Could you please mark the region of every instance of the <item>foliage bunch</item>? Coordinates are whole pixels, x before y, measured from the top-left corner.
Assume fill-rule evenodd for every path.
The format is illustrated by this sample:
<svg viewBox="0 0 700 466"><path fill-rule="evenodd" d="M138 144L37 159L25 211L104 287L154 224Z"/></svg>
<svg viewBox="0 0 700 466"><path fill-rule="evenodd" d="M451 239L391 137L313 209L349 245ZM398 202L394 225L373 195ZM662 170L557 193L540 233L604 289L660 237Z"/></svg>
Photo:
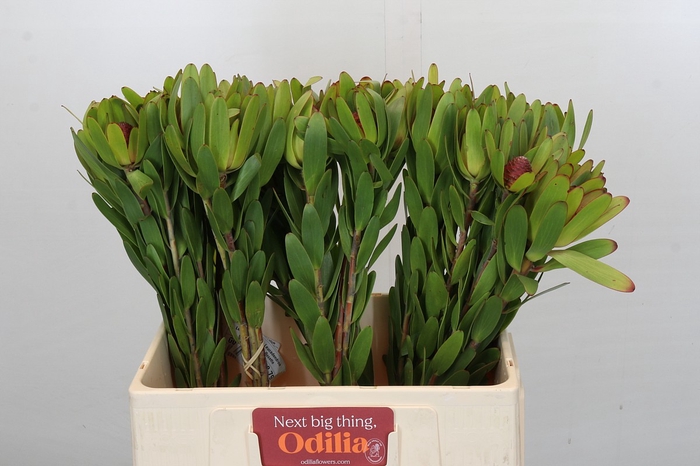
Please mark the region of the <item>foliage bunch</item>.
<svg viewBox="0 0 700 466"><path fill-rule="evenodd" d="M621 212L630 203L626 197L614 197L607 192L602 174L603 163L582 162L585 154L583 147L591 127L592 113L588 116L578 148L574 148L576 126L572 103L564 113L558 105L536 101L529 104L523 94L516 96L507 89L504 96L496 86L490 86L477 96L457 79L445 90L445 82L438 83L437 70L433 65L426 82L422 79L412 85L406 111L412 145L404 174L407 221L401 234L402 254L396 261L396 283L390 292L390 348L387 360L390 384L420 384L474 385L482 382L501 356L492 342L510 323L521 306L536 294L541 273L565 266L600 284L619 291L633 291L634 285L625 275L596 260L613 252L617 246L613 240L597 239L574 244Z"/></svg>
<svg viewBox="0 0 700 466"><path fill-rule="evenodd" d="M400 189L391 190L401 171L409 144L401 128L404 99L391 83L381 86L376 82L363 80L358 84L345 72L317 97L309 89L298 98L287 119L287 142L282 180L276 189L280 203L278 215L279 227L271 231L269 242L277 257L275 280L278 287L271 295L297 322L305 343L292 332L297 352L306 367L321 384L357 384L364 377L364 383L373 383L372 370L367 365L373 338L371 326L360 330L359 321L371 296L376 274L369 271L395 234L395 226L380 239L380 231L394 219L400 202ZM287 231L283 245L278 231Z"/></svg>
<svg viewBox="0 0 700 466"><path fill-rule="evenodd" d="M175 76L166 78L162 89L141 97L129 88L123 88L124 99L113 97L91 105L84 116L82 129L74 134L76 152L96 193L92 196L98 208L117 229L131 262L156 291L161 308L177 386L219 386L228 384L225 361L226 340L229 334L240 343L244 362L243 372L253 385L267 385L268 374L263 353L261 327L264 317L265 299L272 273L269 259L262 247L268 209L260 196L262 188L273 174L284 151L284 122L291 98L274 86L253 85L247 78L238 76L218 83L212 69L205 65L199 70L191 64Z"/></svg>
<svg viewBox="0 0 700 466"><path fill-rule="evenodd" d="M92 197L100 212L116 227L132 264L155 289L161 309L177 386L269 385L262 329L266 296L277 302L296 322L300 337L292 330L294 345L301 362L322 385L373 384L372 352L373 328L358 325L372 294L376 273L371 269L398 230L392 223L403 197L408 218L401 231L401 254L396 260L396 283L389 293L391 312L387 366L390 384L480 384L501 356L491 342L509 324L522 304L535 296L542 272L567 267L600 284L624 292L635 287L626 276L597 260L617 249L612 239L580 240L622 211L630 201L608 194L601 164L585 161L583 146L590 130L592 114L587 119L579 145L574 150L575 122L572 103L567 110L490 86L477 96L457 79L446 90L432 65L428 79L378 82L366 77L357 82L345 72L318 94L312 88L316 78L302 85L296 78L265 85L240 76L218 81L210 67L189 65L144 97L125 87L122 95L90 104L74 137L75 150L95 192ZM237 374L228 374L227 343L231 337L240 347L242 365Z"/></svg>

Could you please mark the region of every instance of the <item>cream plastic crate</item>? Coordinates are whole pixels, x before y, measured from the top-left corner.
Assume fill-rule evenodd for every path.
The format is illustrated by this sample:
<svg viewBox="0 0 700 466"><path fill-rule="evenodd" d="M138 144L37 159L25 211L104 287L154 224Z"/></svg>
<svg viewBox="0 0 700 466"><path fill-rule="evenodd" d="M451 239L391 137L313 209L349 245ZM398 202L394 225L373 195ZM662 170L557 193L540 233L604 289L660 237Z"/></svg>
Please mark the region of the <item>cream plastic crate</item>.
<svg viewBox="0 0 700 466"><path fill-rule="evenodd" d="M287 373L275 379L276 388L227 388L181 389L172 388L170 366L163 328L158 331L129 389L130 397L134 466L261 466L258 436L252 432L252 411L259 407L390 407L394 412L395 431L389 435L387 450L387 466L474 466L499 465L520 466L524 465L524 393L510 333L501 335L499 342L502 352L495 385L472 387L329 387L307 386L312 380L295 356L289 333L290 322L276 306L268 305L266 335L282 343L281 351L287 365ZM386 331L387 296L375 296L368 308L363 322L373 324L376 335ZM382 349L379 343L373 349L375 367L383 367L381 360Z"/></svg>

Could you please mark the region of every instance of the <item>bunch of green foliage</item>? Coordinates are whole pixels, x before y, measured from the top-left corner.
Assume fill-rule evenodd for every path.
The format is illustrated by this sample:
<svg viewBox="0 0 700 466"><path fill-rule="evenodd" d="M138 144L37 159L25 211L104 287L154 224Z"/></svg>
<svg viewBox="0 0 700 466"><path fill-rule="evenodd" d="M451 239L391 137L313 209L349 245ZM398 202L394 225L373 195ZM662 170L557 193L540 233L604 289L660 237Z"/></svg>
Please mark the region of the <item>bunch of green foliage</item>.
<svg viewBox="0 0 700 466"><path fill-rule="evenodd" d="M437 70L433 65L427 79L412 83L406 110L412 144L404 175L407 222L401 234L402 253L396 262L396 282L390 293L390 348L387 363L390 383L408 385L440 384L453 385L479 385L501 358L493 340L508 326L521 306L536 294L541 274L564 266L604 286L621 291L633 291L634 285L625 275L597 260L615 251L616 242L604 238L578 242L623 210L630 201L625 197L614 197L606 191L601 163L582 162L585 155L583 148L591 127L592 113L587 118L580 142L575 149L575 121L572 103L564 113L556 104L527 101L524 95L502 94L496 86L488 86L478 97L457 79L445 90L445 82L438 83Z"/></svg>
<svg viewBox="0 0 700 466"><path fill-rule="evenodd" d="M292 336L300 360L321 385L373 384L372 354L373 329L359 324L372 294L376 273L371 270L394 236L398 225L392 225L403 197L407 220L401 231L402 254L396 259L396 282L390 293L391 316L387 368L390 384L480 384L501 357L493 340L512 320L520 306L536 294L541 273L564 266L606 287L629 292L635 287L626 276L597 260L617 249L612 239L580 240L622 211L630 201L607 193L601 164L581 160L593 117L590 113L576 150L573 105L564 112L555 104L536 102L489 85L478 97L457 79L445 90L433 65L426 80L390 81L354 80L345 72L318 94L312 88L315 78L303 84L295 78L266 85L239 76L219 81L210 67L189 65L144 97L124 86L122 96L91 103L74 138L76 153L95 192L92 197L99 210L117 229L131 262L157 292L177 386L270 385L262 327L267 297L279 304L298 324ZM240 346L242 364L238 373L230 373L226 357L229 337Z"/></svg>

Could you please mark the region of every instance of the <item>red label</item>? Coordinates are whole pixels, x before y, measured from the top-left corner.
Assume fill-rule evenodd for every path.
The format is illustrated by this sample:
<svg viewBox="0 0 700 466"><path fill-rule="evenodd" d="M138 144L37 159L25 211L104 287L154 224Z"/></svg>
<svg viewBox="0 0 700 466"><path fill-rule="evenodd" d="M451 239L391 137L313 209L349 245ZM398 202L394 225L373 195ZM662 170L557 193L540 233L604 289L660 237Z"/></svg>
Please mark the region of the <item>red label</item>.
<svg viewBox="0 0 700 466"><path fill-rule="evenodd" d="M258 435L262 462L263 466L320 465L383 466L387 465L387 449L389 433L394 431L394 412L388 407L314 407L312 408L258 408L253 411L253 431Z"/></svg>

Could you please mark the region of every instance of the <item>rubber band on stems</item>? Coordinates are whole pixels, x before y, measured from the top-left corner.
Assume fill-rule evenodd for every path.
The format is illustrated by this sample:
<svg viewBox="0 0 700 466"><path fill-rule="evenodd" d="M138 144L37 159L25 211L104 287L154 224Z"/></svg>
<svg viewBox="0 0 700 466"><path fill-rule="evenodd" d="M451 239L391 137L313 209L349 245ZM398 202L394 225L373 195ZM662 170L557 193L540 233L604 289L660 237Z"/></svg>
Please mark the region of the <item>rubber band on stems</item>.
<svg viewBox="0 0 700 466"><path fill-rule="evenodd" d="M249 371L251 368L258 376L261 375L259 370L255 367L253 365L264 349L264 344L260 344L256 352L251 357L248 361L242 356L241 356L243 360L244 364L244 371L248 377L252 379L253 377Z"/></svg>

